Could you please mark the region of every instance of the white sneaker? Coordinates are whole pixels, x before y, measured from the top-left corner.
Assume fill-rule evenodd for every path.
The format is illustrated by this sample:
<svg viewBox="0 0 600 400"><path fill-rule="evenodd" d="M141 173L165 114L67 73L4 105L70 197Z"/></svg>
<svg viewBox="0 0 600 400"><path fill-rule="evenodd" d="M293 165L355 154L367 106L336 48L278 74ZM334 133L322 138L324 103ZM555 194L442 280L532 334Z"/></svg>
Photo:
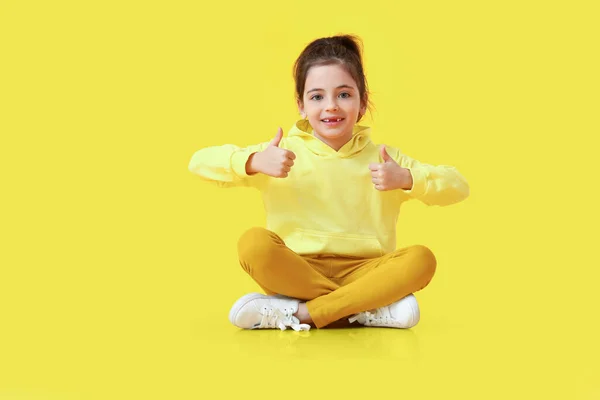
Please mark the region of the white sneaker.
<svg viewBox="0 0 600 400"><path fill-rule="evenodd" d="M412 294L409 295L396 302L384 307L379 308L375 310L362 312L348 319L350 323L357 321L364 326L377 327L410 328L419 323L420 317L420 313L416 297Z"/></svg>
<svg viewBox="0 0 600 400"><path fill-rule="evenodd" d="M298 311L299 300L282 296L269 296L257 293L252 293L244 296L237 300L230 310L229 319L232 324L240 328L247 329L273 329L278 328L285 331L289 326L296 331L310 330L310 325L300 323L299 319L292 315Z"/></svg>

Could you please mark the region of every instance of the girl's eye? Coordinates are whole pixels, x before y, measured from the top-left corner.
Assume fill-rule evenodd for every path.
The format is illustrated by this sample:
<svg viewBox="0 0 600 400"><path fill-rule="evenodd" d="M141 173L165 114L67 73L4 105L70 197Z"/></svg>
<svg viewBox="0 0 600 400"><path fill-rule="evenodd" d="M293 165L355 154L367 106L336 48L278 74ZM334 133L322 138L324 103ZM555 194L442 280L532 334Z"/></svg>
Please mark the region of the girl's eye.
<svg viewBox="0 0 600 400"><path fill-rule="evenodd" d="M317 94L313 96L312 95L311 100L317 100L317 101L322 99L324 97L321 95ZM340 93L339 97L344 98L348 98L352 96L347 92L342 92L344 93Z"/></svg>

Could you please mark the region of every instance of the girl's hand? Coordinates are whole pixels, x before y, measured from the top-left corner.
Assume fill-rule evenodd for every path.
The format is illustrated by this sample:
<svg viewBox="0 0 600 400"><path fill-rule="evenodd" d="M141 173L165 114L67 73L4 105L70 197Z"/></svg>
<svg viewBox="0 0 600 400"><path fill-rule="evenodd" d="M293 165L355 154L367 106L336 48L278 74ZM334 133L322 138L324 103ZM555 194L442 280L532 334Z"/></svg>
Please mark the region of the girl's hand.
<svg viewBox="0 0 600 400"><path fill-rule="evenodd" d="M384 145L382 145L380 149L384 163L370 163L369 167L371 171L372 181L376 189L382 191L401 189L408 190L412 188L413 182L411 173L408 169L400 167L387 153Z"/></svg>
<svg viewBox="0 0 600 400"><path fill-rule="evenodd" d="M249 158L246 165L246 170L249 175L257 173L262 173L266 175L278 178L283 178L287 177L289 172L294 164L295 154L291 151L284 149L278 147L283 136L283 132L281 128L279 128L276 137L272 139L267 148L261 152L253 153Z"/></svg>

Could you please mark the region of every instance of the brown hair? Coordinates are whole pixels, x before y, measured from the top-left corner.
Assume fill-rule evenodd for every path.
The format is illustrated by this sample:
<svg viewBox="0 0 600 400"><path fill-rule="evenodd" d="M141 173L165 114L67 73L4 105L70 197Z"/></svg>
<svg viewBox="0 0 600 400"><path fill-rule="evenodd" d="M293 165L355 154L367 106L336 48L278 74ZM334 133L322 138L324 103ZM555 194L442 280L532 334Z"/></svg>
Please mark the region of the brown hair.
<svg viewBox="0 0 600 400"><path fill-rule="evenodd" d="M309 69L314 66L335 65L339 65L346 69L358 86L359 93L361 101L361 106L367 106L370 110L372 105L369 99L369 94L367 82L363 67L362 56L362 40L356 36L346 34L320 38L313 41L307 45L294 63L293 74L295 82L296 94L296 99L302 102L306 79ZM357 122L362 119L362 115L359 115Z"/></svg>

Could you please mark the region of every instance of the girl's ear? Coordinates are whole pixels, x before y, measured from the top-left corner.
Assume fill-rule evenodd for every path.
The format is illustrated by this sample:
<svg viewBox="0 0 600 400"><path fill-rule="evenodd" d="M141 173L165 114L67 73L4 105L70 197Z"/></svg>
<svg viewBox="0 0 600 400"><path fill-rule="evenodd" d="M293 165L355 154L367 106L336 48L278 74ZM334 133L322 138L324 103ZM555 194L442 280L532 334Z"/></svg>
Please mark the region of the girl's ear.
<svg viewBox="0 0 600 400"><path fill-rule="evenodd" d="M365 95L365 97L361 102L360 112L363 116L366 112L367 107L368 99Z"/></svg>
<svg viewBox="0 0 600 400"><path fill-rule="evenodd" d="M357 122L358 122L363 118L366 113L366 106L364 102L363 102L359 110L359 114L357 118Z"/></svg>
<svg viewBox="0 0 600 400"><path fill-rule="evenodd" d="M304 119L305 114L304 113L304 107L302 101L298 99L297 101L297 105L299 113L301 114Z"/></svg>

